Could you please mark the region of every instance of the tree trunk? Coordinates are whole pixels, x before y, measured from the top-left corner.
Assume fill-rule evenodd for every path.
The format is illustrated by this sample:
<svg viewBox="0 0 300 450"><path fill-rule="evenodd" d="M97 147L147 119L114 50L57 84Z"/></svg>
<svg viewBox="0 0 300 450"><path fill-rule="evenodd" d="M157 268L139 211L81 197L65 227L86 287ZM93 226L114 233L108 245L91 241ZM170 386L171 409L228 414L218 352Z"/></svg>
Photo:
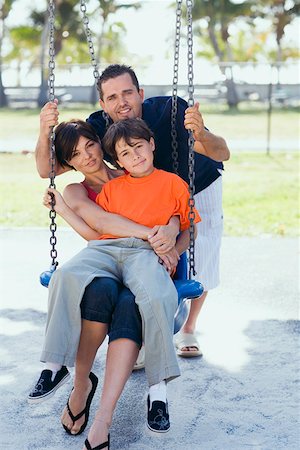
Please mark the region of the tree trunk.
<svg viewBox="0 0 300 450"><path fill-rule="evenodd" d="M224 75L225 79L224 83L227 89L226 94L227 104L229 108L237 108L239 101L235 83L232 74L232 70L229 66L227 71L223 64L219 64L220 71ZM220 49L215 34L213 27L209 25L208 31L212 46L218 59L219 63L222 63L224 59L224 55Z"/></svg>
<svg viewBox="0 0 300 450"><path fill-rule="evenodd" d="M4 90L4 88L2 80L2 37L0 37L0 107L4 107L8 106L8 100ZM3 25L3 29L4 31L4 23ZM2 31L2 34L3 36L3 32Z"/></svg>
<svg viewBox="0 0 300 450"><path fill-rule="evenodd" d="M41 107L48 101L48 84L45 75L45 56L47 41L48 40L49 28L47 19L47 15L45 13L45 24L41 35L41 39L40 62L40 78L41 76L40 88L38 96L37 101L38 106Z"/></svg>

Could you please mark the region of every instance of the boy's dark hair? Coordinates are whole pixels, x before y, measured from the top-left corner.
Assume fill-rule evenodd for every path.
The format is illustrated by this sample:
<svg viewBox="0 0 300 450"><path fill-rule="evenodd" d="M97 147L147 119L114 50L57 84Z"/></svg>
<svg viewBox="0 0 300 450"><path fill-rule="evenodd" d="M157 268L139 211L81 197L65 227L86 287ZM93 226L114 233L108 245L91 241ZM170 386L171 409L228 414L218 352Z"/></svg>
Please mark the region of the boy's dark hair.
<svg viewBox="0 0 300 450"><path fill-rule="evenodd" d="M127 73L129 74L131 78L133 83L136 86L138 93L140 89L138 80L136 75L134 71L130 66L115 64L112 65L109 65L101 74L97 82L97 88L99 92L100 99L103 100L103 97L102 84L110 79L118 77Z"/></svg>
<svg viewBox="0 0 300 450"><path fill-rule="evenodd" d="M116 143L122 139L129 145L132 146L132 139L143 139L149 142L151 138L155 138L152 132L147 125L142 119L138 118L127 119L117 122L113 123L108 129L102 141L103 148L112 158L115 163L118 158L116 151Z"/></svg>
<svg viewBox="0 0 300 450"><path fill-rule="evenodd" d="M81 136L96 142L100 142L98 137L92 126L85 122L81 120L76 119L72 119L71 121L65 122L60 123L55 129L55 147L56 157L59 164L63 167L69 167L76 170L67 162L71 160L75 149Z"/></svg>

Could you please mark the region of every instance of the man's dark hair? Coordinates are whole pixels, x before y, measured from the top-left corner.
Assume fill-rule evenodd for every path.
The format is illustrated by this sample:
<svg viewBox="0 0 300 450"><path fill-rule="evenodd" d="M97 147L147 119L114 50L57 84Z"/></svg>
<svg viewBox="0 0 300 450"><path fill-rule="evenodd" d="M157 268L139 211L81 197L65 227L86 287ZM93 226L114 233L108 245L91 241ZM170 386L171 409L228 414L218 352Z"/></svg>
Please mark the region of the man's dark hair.
<svg viewBox="0 0 300 450"><path fill-rule="evenodd" d="M149 142L154 136L152 132L147 125L142 119L138 118L125 119L121 121L113 123L108 129L102 141L103 147L106 152L111 156L114 162L116 162L118 158L116 150L116 143L122 139L130 146L133 146L132 139L143 139Z"/></svg>
<svg viewBox="0 0 300 450"><path fill-rule="evenodd" d="M91 125L81 120L76 119L72 119L71 121L65 122L60 123L55 129L55 147L56 157L59 164L63 167L70 167L75 170L69 163L72 158L75 149L81 136L96 142L100 142L98 137Z"/></svg>
<svg viewBox="0 0 300 450"><path fill-rule="evenodd" d="M136 86L138 93L140 89L138 80L136 75L134 71L130 66L115 64L112 65L109 65L101 74L97 82L97 88L99 92L100 99L103 100L103 97L102 84L110 79L118 77L127 73L129 74L131 78L133 83Z"/></svg>

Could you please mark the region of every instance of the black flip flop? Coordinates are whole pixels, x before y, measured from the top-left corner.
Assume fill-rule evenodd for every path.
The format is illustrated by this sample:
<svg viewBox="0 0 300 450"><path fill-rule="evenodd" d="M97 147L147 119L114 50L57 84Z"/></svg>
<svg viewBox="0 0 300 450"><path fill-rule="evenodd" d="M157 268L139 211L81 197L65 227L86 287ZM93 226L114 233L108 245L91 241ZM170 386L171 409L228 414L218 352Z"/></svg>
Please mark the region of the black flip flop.
<svg viewBox="0 0 300 450"><path fill-rule="evenodd" d="M73 426L74 425L76 421L80 419L84 414L85 416L85 420L78 432L75 434L71 433L71 432L63 423L63 426L66 432L71 435L75 436L79 435L84 431L86 427L88 422L91 403L97 387L98 381L98 379L96 375L91 372L90 371L89 378L92 383L92 388L88 396L85 407L80 413L75 416L73 414L70 408L69 403L69 399L68 399L66 407L67 407L68 413L73 422Z"/></svg>
<svg viewBox="0 0 300 450"><path fill-rule="evenodd" d="M88 450L100 450L106 448L104 447L108 447L108 450L110 449L110 434L108 434L108 440L105 442L93 448L91 446L87 438L85 441L85 445L87 449Z"/></svg>

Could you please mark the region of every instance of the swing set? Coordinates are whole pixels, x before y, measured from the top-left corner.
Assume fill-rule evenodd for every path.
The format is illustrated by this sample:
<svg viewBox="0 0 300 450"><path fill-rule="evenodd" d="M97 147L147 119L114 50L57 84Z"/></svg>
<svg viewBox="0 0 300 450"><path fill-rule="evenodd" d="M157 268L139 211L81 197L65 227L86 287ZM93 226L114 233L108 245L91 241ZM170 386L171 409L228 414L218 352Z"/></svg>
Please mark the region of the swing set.
<svg viewBox="0 0 300 450"><path fill-rule="evenodd" d="M188 146L189 150L188 159L189 189L190 196L189 201L190 240L188 254L184 253L180 258L174 279L174 283L178 294L178 307L174 319L174 334L178 332L186 320L189 312L188 301L200 297L204 291L201 283L191 278L195 273L195 248L194 223L195 215L193 211L194 205L194 140L192 131L188 129ZM180 39L182 12L182 0L176 0L176 22L172 100L171 117L171 136L173 167L174 173L178 174L178 146L176 126L179 59ZM56 235L57 227L54 195L52 196L51 209L49 213L50 223L50 256L52 261L50 269L40 274L40 283L47 288L52 275L58 266L56 245L57 241ZM49 58L48 95L49 101L53 102L55 97L54 90L55 72L54 26L55 16L55 0L49 0L48 8L49 14ZM194 106L193 65L193 45L192 22L192 0L186 0L187 38L188 73L188 106ZM83 19L83 24L87 40L94 77L96 85L99 77L98 65L96 60L85 0L80 0L80 8ZM50 167L49 174L49 187L55 189L55 167L56 163L55 142L55 132L52 126L50 137L49 150L50 155L49 162Z"/></svg>

